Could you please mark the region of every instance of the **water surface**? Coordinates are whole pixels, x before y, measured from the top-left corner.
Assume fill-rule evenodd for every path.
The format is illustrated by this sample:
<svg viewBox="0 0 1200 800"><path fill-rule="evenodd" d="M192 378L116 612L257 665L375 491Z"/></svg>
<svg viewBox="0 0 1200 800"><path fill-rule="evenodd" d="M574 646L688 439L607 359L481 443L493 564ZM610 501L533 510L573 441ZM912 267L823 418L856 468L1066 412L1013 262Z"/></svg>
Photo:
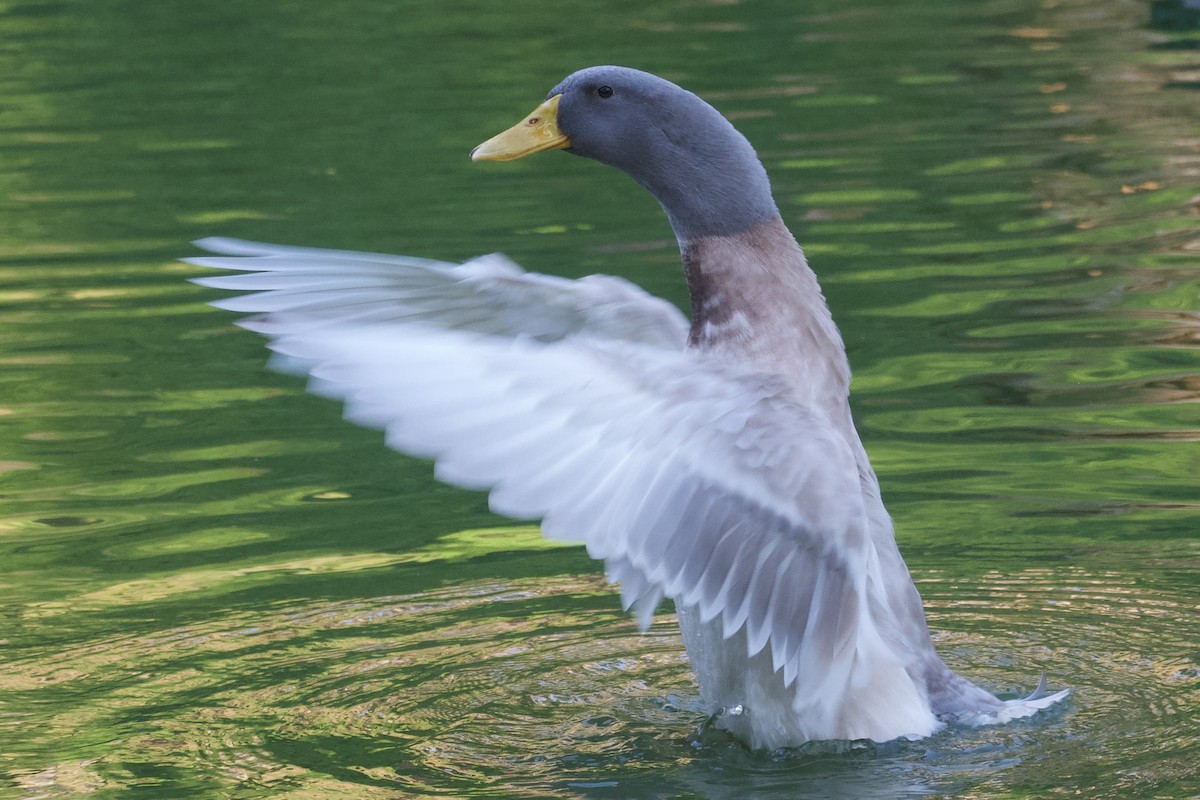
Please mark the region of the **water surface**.
<svg viewBox="0 0 1200 800"><path fill-rule="evenodd" d="M1200 509L1200 282L1200 35L1150 30L1145 6L1118 1L660 3L340 4L36 0L0 4L0 737L0 797L525 797L538 798L1191 797L1200 795L1200 655L1196 635ZM669 607L640 635L586 555L487 513L486 497L437 485L427 464L395 455L293 379L266 372L261 342L203 303L217 294L186 283L188 241L208 234L459 259L500 249L530 269L566 276L615 272L681 304L686 297L669 228L653 201L621 174L557 153L509 165L471 165L469 148L530 110L565 72L605 61L641 66L707 96L757 144L783 210L819 274L855 366L854 409L944 657L956 669L1000 693L1028 691L1043 671L1051 687L1076 687L1067 706L1018 724L835 753L823 747L754 754L718 734L690 735L705 717Z"/></svg>

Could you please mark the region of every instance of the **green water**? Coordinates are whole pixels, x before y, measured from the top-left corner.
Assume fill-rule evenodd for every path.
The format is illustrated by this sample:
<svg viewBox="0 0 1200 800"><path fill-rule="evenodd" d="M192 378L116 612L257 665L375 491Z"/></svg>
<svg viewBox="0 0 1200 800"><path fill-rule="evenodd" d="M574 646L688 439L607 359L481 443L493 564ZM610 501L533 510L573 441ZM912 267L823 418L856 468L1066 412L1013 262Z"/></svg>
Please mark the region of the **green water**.
<svg viewBox="0 0 1200 800"><path fill-rule="evenodd" d="M1200 797L1200 314L1200 35L1150 30L1146 6L1121 0L638 2L485 3L0 0L0 798L393 798ZM304 394L301 382L265 371L262 342L204 303L219 294L187 283L189 241L208 234L459 259L500 249L530 269L570 276L615 272L681 304L686 297L670 232L654 202L629 180L596 164L554 153L510 165L471 165L467 150L533 107L565 72L606 61L651 69L702 93L729 115L761 150L782 209L820 275L855 368L854 408L945 659L956 669L1001 693L1028 690L1043 670L1051 687L1076 687L1069 705L1028 722L854 751L751 754L718 735L688 738L704 716L669 607L640 635L585 554L488 514L485 497L439 486L427 465L386 451L378 434L342 423L336 405Z"/></svg>

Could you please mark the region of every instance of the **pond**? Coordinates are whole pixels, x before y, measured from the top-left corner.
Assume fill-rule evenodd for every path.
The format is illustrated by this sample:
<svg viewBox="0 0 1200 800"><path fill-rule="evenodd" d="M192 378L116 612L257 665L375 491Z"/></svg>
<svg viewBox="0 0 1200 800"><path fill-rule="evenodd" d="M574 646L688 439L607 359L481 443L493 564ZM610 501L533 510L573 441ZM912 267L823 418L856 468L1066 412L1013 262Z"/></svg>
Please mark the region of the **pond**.
<svg viewBox="0 0 1200 800"><path fill-rule="evenodd" d="M0 8L0 797L745 798L963 796L1190 797L1200 795L1200 490L1200 36L1185 13L1155 30L1145 5L1117 0L864 1L456 3L17 0ZM564 74L592 63L622 63L656 72L698 92L731 118L759 149L783 212L818 273L854 366L853 408L944 659L997 693L1073 686L1070 702L1028 721L876 746L752 753L717 732L692 735L705 716L669 604L642 634L582 549L543 541L535 528L489 514L486 496L437 484L429 464L386 450L379 434L343 422L337 404L306 394L301 380L267 371L262 341L207 304L223 293L189 284L191 241L209 235L460 260L498 250L537 273L621 275L682 306L687 298L670 229L655 202L622 174L557 153L506 165L470 163L469 148L526 114Z"/></svg>

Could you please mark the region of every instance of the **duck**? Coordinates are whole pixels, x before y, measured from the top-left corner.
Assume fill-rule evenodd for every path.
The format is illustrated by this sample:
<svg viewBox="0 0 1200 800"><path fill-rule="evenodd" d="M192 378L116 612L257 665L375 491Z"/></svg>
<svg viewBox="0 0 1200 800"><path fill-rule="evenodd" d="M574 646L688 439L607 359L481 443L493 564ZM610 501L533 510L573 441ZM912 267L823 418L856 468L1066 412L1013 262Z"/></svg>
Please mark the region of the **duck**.
<svg viewBox="0 0 1200 800"><path fill-rule="evenodd" d="M918 591L899 550L876 476L850 414L850 367L843 342L803 250L783 221L765 169L751 143L709 102L662 77L627 67L595 65L568 75L519 123L473 148L471 160L504 162L558 149L619 169L646 189L661 205L678 243L692 314L619 277L594 275L574 280L526 271L499 253L459 262L208 238L195 244L212 254L187 260L232 273L193 279L204 286L243 292L212 304L249 315L238 324L268 337L273 367L308 377L310 391L342 401L348 421L383 430L388 447L433 461L438 480L487 493L496 514L539 521L545 537L582 543L620 589L622 603L645 629L664 598L671 599L708 721L753 748L774 750L816 741L886 741L927 737L949 725L997 724L1034 714L1064 699L1070 689L1005 701L953 671L936 653Z"/></svg>

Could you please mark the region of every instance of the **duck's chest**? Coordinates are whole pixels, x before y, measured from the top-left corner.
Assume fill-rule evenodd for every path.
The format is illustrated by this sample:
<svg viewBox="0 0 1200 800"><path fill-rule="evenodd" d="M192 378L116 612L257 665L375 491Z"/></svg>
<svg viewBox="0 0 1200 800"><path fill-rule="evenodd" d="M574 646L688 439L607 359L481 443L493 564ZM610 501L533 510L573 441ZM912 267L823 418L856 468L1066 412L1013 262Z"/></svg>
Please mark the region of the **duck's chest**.
<svg viewBox="0 0 1200 800"><path fill-rule="evenodd" d="M842 342L819 286L799 247L778 218L738 235L700 238L681 247L683 267L691 298L692 312L689 347L731 361L747 372L764 372L784 376L806 400L844 402L850 376Z"/></svg>

